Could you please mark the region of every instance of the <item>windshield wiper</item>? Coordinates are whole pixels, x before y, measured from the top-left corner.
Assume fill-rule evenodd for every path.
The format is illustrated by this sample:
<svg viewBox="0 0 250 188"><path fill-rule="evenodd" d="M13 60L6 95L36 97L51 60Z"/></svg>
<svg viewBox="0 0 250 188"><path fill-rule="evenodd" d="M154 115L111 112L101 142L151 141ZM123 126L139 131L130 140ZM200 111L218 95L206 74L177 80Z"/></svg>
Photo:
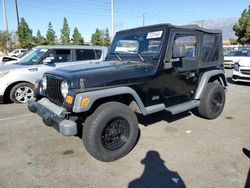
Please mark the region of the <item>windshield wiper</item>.
<svg viewBox="0 0 250 188"><path fill-rule="evenodd" d="M145 62L145 60L138 51L136 54L137 54L141 61Z"/></svg>
<svg viewBox="0 0 250 188"><path fill-rule="evenodd" d="M120 60L118 61L122 61L122 60L118 53L116 52L111 53L116 55L116 57Z"/></svg>

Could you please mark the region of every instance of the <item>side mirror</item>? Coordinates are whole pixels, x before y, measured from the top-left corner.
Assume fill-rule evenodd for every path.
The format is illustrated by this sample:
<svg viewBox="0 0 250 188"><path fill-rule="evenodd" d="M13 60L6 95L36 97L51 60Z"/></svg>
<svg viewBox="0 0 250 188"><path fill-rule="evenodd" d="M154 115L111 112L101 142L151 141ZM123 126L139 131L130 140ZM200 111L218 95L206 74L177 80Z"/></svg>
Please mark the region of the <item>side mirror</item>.
<svg viewBox="0 0 250 188"><path fill-rule="evenodd" d="M182 58L186 56L187 51L185 47L186 46L180 45L175 45L173 48L172 57L175 58Z"/></svg>
<svg viewBox="0 0 250 188"><path fill-rule="evenodd" d="M55 57L47 57L41 62L46 65L50 63L51 63L54 58Z"/></svg>

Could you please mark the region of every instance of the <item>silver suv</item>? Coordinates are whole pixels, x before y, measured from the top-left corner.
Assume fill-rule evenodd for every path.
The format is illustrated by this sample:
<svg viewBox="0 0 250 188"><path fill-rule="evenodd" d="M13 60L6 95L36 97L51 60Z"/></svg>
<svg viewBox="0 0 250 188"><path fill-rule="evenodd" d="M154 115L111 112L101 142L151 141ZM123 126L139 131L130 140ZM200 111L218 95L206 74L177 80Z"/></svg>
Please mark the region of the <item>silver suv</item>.
<svg viewBox="0 0 250 188"><path fill-rule="evenodd" d="M60 67L71 66L93 62L103 61L105 58L108 50L107 47L99 46L39 46L34 48L29 52L14 65L10 65L0 66L0 103L10 100L16 103L26 103L29 99L33 97L33 88L35 83L38 79L42 79L42 77L45 72L53 70Z"/></svg>

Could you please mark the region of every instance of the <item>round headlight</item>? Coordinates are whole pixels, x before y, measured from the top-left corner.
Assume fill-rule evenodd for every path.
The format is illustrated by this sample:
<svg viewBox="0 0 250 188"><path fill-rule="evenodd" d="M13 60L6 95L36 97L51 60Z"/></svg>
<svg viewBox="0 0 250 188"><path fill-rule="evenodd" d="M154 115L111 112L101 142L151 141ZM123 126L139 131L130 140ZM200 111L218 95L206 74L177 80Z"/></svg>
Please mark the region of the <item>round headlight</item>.
<svg viewBox="0 0 250 188"><path fill-rule="evenodd" d="M64 98L65 98L68 93L69 87L68 83L65 81L64 80L61 84L61 92Z"/></svg>
<svg viewBox="0 0 250 188"><path fill-rule="evenodd" d="M42 84L43 90L46 90L47 88L47 80L46 76L43 76L42 80Z"/></svg>

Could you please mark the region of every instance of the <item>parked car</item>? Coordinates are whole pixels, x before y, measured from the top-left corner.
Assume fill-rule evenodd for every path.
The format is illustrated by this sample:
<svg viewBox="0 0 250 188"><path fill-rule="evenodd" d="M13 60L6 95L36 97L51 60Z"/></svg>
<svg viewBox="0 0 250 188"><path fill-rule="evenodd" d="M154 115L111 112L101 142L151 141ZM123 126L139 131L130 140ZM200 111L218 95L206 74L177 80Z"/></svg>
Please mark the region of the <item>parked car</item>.
<svg viewBox="0 0 250 188"><path fill-rule="evenodd" d="M107 47L87 46L40 46L34 48L22 58L13 65L8 65L0 66L0 102L10 99L16 103L26 103L28 99L33 98L33 88L34 84L37 80L42 78L43 74L47 71L50 71L59 67L71 66L80 65L91 62L93 63L104 60L107 53Z"/></svg>
<svg viewBox="0 0 250 188"><path fill-rule="evenodd" d="M33 50L30 50L25 52L21 54L19 54L19 55L15 57L16 56L3 56L2 58L2 62L1 60L0 65L8 65L17 63L22 58L27 54Z"/></svg>
<svg viewBox="0 0 250 188"><path fill-rule="evenodd" d="M105 61L98 63L89 63L79 66L73 66L69 68L61 68L45 73L42 79L35 84L35 91L37 98L28 101L29 110L40 115L45 125L52 126L63 135L72 136L82 132L83 143L90 154L97 159L103 161L112 161L122 158L134 147L138 136L138 122L136 113L147 115L162 111L168 111L174 115L198 107L199 116L209 119L216 119L221 113L225 103L225 93L227 82L224 74L222 42L222 34L220 30L207 30L194 25L182 26L175 26L168 24L162 24L138 28L117 32Z"/></svg>
<svg viewBox="0 0 250 188"><path fill-rule="evenodd" d="M250 57L249 59L245 59L240 61L240 62L236 64L233 70L232 80L235 82L250 82Z"/></svg>
<svg viewBox="0 0 250 188"><path fill-rule="evenodd" d="M9 55L7 56L13 57L17 57L26 52L28 50L26 49L16 49L11 52L7 54Z"/></svg>
<svg viewBox="0 0 250 188"><path fill-rule="evenodd" d="M250 61L250 50L234 50L232 51L231 51L227 54L224 56L224 64L225 68L233 68L235 65L236 64L243 60L245 61L246 58L246 61Z"/></svg>

